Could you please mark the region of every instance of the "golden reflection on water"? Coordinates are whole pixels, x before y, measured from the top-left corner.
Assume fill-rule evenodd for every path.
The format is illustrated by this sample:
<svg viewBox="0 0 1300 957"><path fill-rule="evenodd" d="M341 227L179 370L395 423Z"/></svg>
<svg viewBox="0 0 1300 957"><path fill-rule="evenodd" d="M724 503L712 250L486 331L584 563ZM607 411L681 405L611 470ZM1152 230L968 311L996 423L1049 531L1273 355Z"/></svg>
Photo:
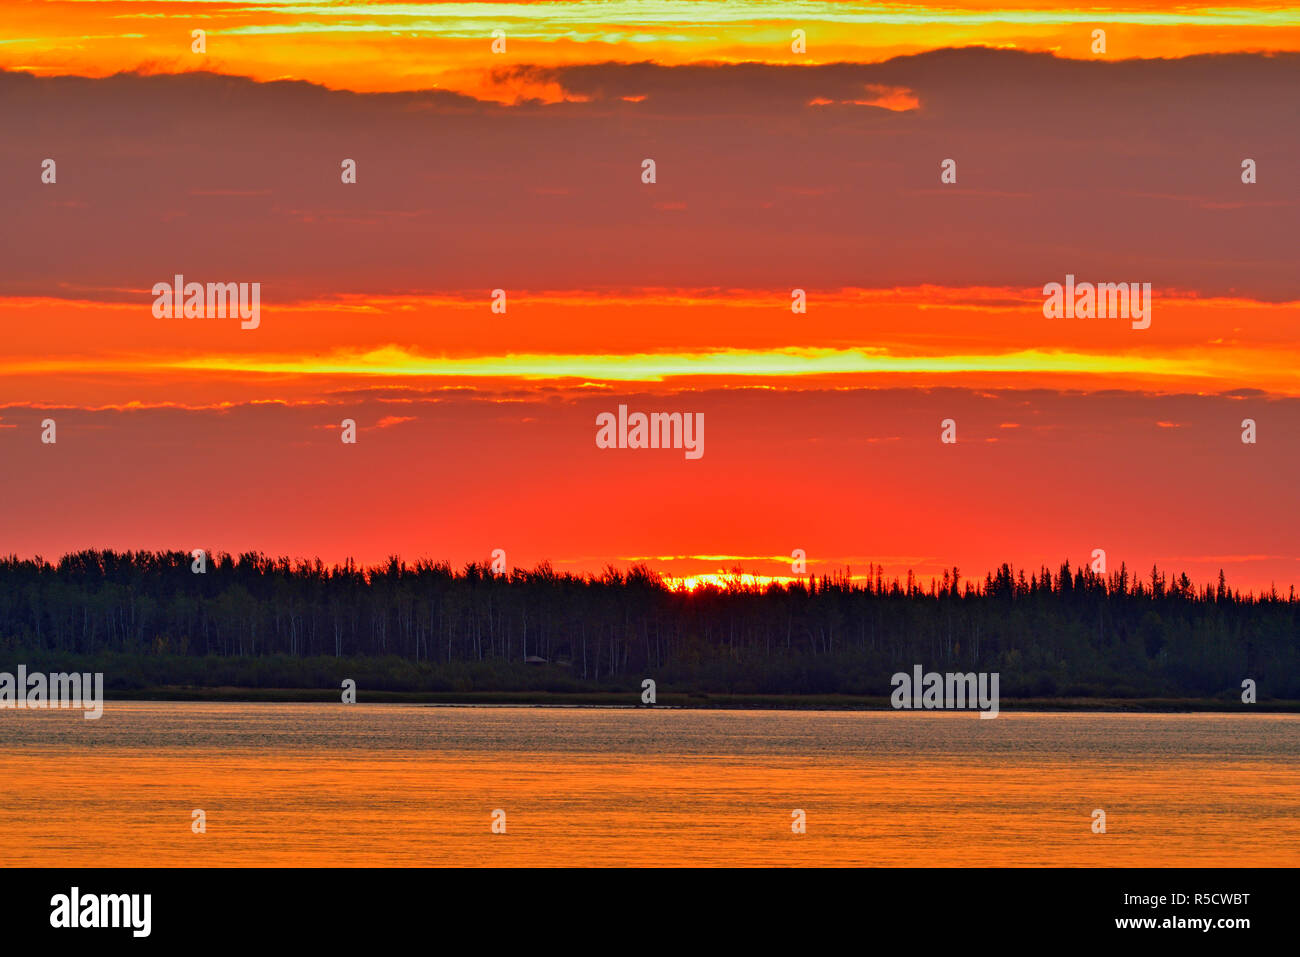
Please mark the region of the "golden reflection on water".
<svg viewBox="0 0 1300 957"><path fill-rule="evenodd" d="M982 722L972 714L694 711L110 702L99 722L72 712L0 712L0 863L11 866L684 865L1187 865L1300 866L1300 716L1018 714ZM791 812L806 811L807 834L791 833ZM505 810L507 833L491 834L491 814ZM1107 834L1090 830L1096 807L1106 811ZM206 834L190 831L195 808L206 812Z"/></svg>

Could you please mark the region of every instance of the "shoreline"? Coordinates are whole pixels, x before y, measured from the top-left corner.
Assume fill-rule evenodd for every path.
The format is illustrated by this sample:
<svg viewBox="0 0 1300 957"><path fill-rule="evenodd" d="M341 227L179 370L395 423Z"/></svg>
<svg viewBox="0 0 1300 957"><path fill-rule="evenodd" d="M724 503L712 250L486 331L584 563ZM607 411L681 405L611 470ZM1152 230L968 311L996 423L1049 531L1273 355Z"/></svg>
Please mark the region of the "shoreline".
<svg viewBox="0 0 1300 957"><path fill-rule="evenodd" d="M893 711L887 696L660 693L654 705L640 704L638 692L518 692L496 691L472 692L407 692L358 690L357 702L454 707L536 707L636 709L644 710ZM1008 698L1000 700L999 711L1131 713L1300 713L1300 700L1272 700L1246 706L1236 699L1208 698ZM158 686L104 695L106 703L125 701L264 703L340 703L340 691L331 689Z"/></svg>

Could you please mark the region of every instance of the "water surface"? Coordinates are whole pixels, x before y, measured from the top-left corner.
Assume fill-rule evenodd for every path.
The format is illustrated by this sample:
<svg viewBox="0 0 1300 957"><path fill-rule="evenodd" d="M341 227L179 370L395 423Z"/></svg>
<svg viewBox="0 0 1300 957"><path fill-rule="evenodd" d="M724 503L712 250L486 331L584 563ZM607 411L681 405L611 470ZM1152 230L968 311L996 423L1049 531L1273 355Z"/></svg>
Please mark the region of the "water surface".
<svg viewBox="0 0 1300 957"><path fill-rule="evenodd" d="M0 710L0 863L9 865L112 866L211 865L1102 865L1300 866L1300 715L1008 714L982 721L972 713L796 712L429 707L412 705L110 702L99 721L86 721L79 712ZM1092 833L1093 809L1106 811L1107 834ZM791 833L793 810L806 812L807 834ZM491 814L506 811L506 834L491 834ZM190 830L195 808L206 811L206 834Z"/></svg>

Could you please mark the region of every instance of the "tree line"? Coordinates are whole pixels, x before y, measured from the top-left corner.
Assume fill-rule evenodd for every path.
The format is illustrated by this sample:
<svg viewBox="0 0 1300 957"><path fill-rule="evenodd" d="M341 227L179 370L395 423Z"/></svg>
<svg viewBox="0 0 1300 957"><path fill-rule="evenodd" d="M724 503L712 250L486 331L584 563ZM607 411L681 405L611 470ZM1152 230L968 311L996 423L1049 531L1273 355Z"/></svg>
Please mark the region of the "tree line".
<svg viewBox="0 0 1300 957"><path fill-rule="evenodd" d="M113 654L179 659L282 658L387 658L436 688L442 674L484 688L545 674L559 687L630 686L647 675L670 685L757 694L833 693L886 695L890 675L918 664L935 671L999 671L1004 693L1047 696L1238 695L1244 678L1257 681L1261 697L1300 698L1300 602L1295 593L1244 594L1227 586L1221 571L1217 584L1197 586L1184 574L1174 578L1156 568L1139 577L1123 566L1107 575L1064 565L1027 572L1006 564L976 580L963 580L955 567L923 585L915 575L889 578L874 564L862 578L844 572L760 586L735 571L723 585L675 589L643 564L586 575L558 573L548 564L494 575L487 563L404 562L395 557L375 567L275 558L257 553L210 555L205 574L195 574L185 552L85 550L57 560L0 558L0 647L9 659L21 651L78 656Z"/></svg>

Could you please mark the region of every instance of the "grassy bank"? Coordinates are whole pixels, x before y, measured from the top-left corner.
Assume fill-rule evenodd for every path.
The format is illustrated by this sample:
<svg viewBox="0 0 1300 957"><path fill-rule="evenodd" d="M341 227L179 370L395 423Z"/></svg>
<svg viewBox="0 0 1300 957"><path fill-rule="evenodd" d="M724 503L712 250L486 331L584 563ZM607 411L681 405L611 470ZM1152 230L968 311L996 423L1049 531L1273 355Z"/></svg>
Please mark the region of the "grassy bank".
<svg viewBox="0 0 1300 957"><path fill-rule="evenodd" d="M1251 713L1265 712L1300 713L1300 701L1267 701L1244 706L1239 699L1207 698L1023 697L1000 700L1000 711L1017 711L1173 713L1200 712ZM444 692L359 691L358 703L392 703L478 706L641 707L639 692L571 692L503 691ZM676 693L658 693L655 707L685 709L786 710L841 710L846 711L891 710L888 696ZM118 692L106 696L110 700L340 703L340 692L333 689L160 686Z"/></svg>
<svg viewBox="0 0 1300 957"><path fill-rule="evenodd" d="M397 657L234 657L136 653L70 654L30 649L0 649L0 672L15 674L21 663L30 673L103 673L106 700L340 702L343 682L354 681L358 701L448 705L639 707L643 674L583 678L573 666L494 661L472 662L413 662ZM751 675L735 662L705 661L690 668L664 669L648 675L657 681L657 706L677 708L889 710L890 669L866 671L850 657L812 660L793 658L782 667ZM1300 712L1300 699L1261 697L1260 704L1243 705L1239 689L1216 684L1193 692L1138 676L1109 682L1063 683L1058 688L1021 673L1001 672L1000 710L1168 712Z"/></svg>

